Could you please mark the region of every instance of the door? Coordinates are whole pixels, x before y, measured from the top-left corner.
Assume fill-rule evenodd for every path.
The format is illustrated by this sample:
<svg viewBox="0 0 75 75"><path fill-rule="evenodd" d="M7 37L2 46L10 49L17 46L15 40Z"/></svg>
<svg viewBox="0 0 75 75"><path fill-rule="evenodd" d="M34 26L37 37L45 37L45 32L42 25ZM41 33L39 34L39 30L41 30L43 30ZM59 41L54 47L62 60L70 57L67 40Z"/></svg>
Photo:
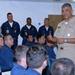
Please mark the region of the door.
<svg viewBox="0 0 75 75"><path fill-rule="evenodd" d="M63 20L63 16L61 15L48 15L50 27L51 25L54 29L54 32L56 30L58 23L62 21Z"/></svg>

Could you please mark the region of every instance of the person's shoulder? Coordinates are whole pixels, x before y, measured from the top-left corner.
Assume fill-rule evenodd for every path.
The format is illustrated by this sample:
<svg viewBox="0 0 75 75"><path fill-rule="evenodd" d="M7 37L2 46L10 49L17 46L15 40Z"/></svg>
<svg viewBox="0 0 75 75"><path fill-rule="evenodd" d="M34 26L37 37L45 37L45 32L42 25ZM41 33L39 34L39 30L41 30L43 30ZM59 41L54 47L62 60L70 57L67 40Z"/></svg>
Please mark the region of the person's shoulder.
<svg viewBox="0 0 75 75"><path fill-rule="evenodd" d="M8 21L7 21L3 23L2 26L8 24Z"/></svg>
<svg viewBox="0 0 75 75"><path fill-rule="evenodd" d="M43 25L39 28L41 28L45 27L45 25Z"/></svg>
<svg viewBox="0 0 75 75"><path fill-rule="evenodd" d="M13 50L10 48L5 44L4 45L2 48L2 50L6 52L7 54L7 52L11 52Z"/></svg>
<svg viewBox="0 0 75 75"><path fill-rule="evenodd" d="M58 26L62 26L64 22L64 20L60 22L59 21Z"/></svg>
<svg viewBox="0 0 75 75"><path fill-rule="evenodd" d="M0 54L2 54L2 55L8 52L8 48L4 45L1 49Z"/></svg>
<svg viewBox="0 0 75 75"><path fill-rule="evenodd" d="M71 22L74 22L75 24L75 16L73 16L71 20Z"/></svg>
<svg viewBox="0 0 75 75"><path fill-rule="evenodd" d="M13 63L13 67L11 71L11 75L25 75L26 69L24 68L20 65L16 63Z"/></svg>
<svg viewBox="0 0 75 75"><path fill-rule="evenodd" d="M44 46L48 49L49 49L53 50L52 49L50 46L46 45Z"/></svg>
<svg viewBox="0 0 75 75"><path fill-rule="evenodd" d="M36 27L33 25L31 25L31 30L32 28L35 32L35 29L37 31Z"/></svg>
<svg viewBox="0 0 75 75"><path fill-rule="evenodd" d="M49 28L53 29L53 27L49 25Z"/></svg>
<svg viewBox="0 0 75 75"><path fill-rule="evenodd" d="M31 25L31 27L36 28L34 25Z"/></svg>
<svg viewBox="0 0 75 75"><path fill-rule="evenodd" d="M32 75L30 74L34 75L32 70L31 70L29 67L25 73L25 75Z"/></svg>
<svg viewBox="0 0 75 75"><path fill-rule="evenodd" d="M74 21L75 20L75 16L73 16Z"/></svg>
<svg viewBox="0 0 75 75"><path fill-rule="evenodd" d="M3 45L2 50L7 50L8 48L4 43L4 47Z"/></svg>
<svg viewBox="0 0 75 75"><path fill-rule="evenodd" d="M17 69L17 70L13 68L11 71L11 75L26 75L25 71L23 70L21 70Z"/></svg>
<svg viewBox="0 0 75 75"><path fill-rule="evenodd" d="M22 29L26 29L27 28L25 24L22 28Z"/></svg>
<svg viewBox="0 0 75 75"><path fill-rule="evenodd" d="M42 29L46 27L43 25L38 29Z"/></svg>
<svg viewBox="0 0 75 75"><path fill-rule="evenodd" d="M25 74L26 75L32 75L30 74L35 75L42 75L40 73L35 70L31 68L28 68L28 69Z"/></svg>
<svg viewBox="0 0 75 75"><path fill-rule="evenodd" d="M13 21L14 24L18 25L20 24L16 21Z"/></svg>

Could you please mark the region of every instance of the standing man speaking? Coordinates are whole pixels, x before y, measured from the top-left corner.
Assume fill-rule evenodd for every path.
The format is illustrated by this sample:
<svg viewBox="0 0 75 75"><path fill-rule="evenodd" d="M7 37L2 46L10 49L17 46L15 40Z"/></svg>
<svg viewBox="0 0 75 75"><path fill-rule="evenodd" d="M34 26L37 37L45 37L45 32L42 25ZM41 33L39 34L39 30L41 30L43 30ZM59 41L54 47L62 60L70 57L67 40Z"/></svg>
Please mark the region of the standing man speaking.
<svg viewBox="0 0 75 75"><path fill-rule="evenodd" d="M57 42L58 46L58 51L56 57L59 58L63 58L64 57L69 58L74 61L75 64L75 17L72 15L73 11L72 6L68 3L66 3L62 5L62 14L64 18L64 20L63 21L59 23L54 35L56 37L52 37L50 34L50 40L55 41L53 42Z"/></svg>

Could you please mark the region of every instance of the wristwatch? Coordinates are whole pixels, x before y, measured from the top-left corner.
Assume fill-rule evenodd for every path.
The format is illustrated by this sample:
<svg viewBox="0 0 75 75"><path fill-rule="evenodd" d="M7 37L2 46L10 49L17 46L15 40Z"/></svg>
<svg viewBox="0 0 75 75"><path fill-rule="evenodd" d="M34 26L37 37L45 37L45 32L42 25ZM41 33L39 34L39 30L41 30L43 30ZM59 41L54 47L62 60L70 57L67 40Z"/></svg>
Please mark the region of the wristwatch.
<svg viewBox="0 0 75 75"><path fill-rule="evenodd" d="M64 39L64 43L67 43L67 39Z"/></svg>

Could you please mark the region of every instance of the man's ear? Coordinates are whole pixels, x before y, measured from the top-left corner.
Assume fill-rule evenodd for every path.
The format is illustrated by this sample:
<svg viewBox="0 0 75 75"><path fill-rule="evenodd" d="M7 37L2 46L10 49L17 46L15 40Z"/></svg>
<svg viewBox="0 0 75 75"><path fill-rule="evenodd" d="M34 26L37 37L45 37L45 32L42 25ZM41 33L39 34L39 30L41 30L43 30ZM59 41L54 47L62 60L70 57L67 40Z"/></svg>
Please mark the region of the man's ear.
<svg viewBox="0 0 75 75"><path fill-rule="evenodd" d="M26 62L26 59L24 58L21 59L22 62Z"/></svg>
<svg viewBox="0 0 75 75"><path fill-rule="evenodd" d="M45 68L47 65L47 60L44 60L43 64Z"/></svg>

